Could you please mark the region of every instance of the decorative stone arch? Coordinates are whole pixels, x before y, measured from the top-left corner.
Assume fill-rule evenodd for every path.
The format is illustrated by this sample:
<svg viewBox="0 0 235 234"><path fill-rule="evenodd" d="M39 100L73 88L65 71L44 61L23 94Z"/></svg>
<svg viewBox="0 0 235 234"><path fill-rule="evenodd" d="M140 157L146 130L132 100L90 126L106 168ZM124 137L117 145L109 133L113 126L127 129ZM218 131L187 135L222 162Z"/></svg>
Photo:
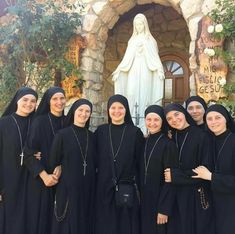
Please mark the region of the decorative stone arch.
<svg viewBox="0 0 235 234"><path fill-rule="evenodd" d="M189 66L192 74L190 78L190 90L191 94L195 94L195 87L194 74L197 68L195 52L195 42L197 38L198 24L202 17L212 10L215 5L214 0L195 0L192 4L192 0L127 0L105 0L101 1L93 0L85 0L87 12L83 17L82 30L83 36L87 37L87 47L82 55L81 62L81 68L83 76L86 81L83 91L83 95L92 101L94 105L94 112L98 114L103 112L102 111L100 90L102 89L102 78L104 58L105 44L108 37L108 31L114 27L121 15L129 11L137 5L141 5L153 3L159 4L165 6L172 6L178 13L182 15L186 22L190 34L191 40L189 48L190 59L189 60ZM93 124L98 126L98 122Z"/></svg>

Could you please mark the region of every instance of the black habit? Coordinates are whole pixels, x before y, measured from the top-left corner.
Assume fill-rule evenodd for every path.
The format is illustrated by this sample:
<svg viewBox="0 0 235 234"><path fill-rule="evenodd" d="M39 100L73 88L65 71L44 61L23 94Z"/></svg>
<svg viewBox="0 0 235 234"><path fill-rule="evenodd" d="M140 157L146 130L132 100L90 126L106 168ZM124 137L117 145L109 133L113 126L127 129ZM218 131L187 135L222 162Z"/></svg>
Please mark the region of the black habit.
<svg viewBox="0 0 235 234"><path fill-rule="evenodd" d="M234 233L235 227L235 124L233 119L228 111L222 105L216 104L209 107L206 113L206 115L211 111L217 112L224 116L226 122L227 130L219 135L215 136L213 133L213 162L211 183L211 187L213 195L213 199L215 212L216 234L227 234Z"/></svg>
<svg viewBox="0 0 235 234"><path fill-rule="evenodd" d="M213 198L215 210L216 228L216 234L223 234L227 233L229 234L234 232L235 228L235 134L227 130L227 131L218 136L216 136L214 140L215 142L214 167L212 175L211 186L213 194Z"/></svg>
<svg viewBox="0 0 235 234"><path fill-rule="evenodd" d="M50 233L50 231L53 203L54 200L53 195L53 188L49 187L46 187L43 181L40 177L39 174L44 170L48 172L49 168L49 155L51 147L54 137L54 133L61 129L63 125L64 117L57 117L49 113L36 117L33 121L29 137L25 151L25 165L29 170L31 174L29 177L27 188L28 198L27 200L28 204L28 222L30 233L37 234L41 234ZM37 152L41 152L41 160L35 159L37 158L33 154Z"/></svg>
<svg viewBox="0 0 235 234"><path fill-rule="evenodd" d="M189 126L181 130L173 129L173 139L175 142L178 149L178 168L171 168L171 176L172 184L175 185L176 199L173 210L172 217L169 221L168 226L168 234L214 234L214 222L212 211L212 197L210 187L210 183L201 179L195 179L191 177L196 174L191 170L201 165L211 168L211 152L209 146L210 141L208 135L205 131L198 128L189 113L179 104L172 103L165 107L165 115L171 111L177 111L183 113Z"/></svg>
<svg viewBox="0 0 235 234"><path fill-rule="evenodd" d="M97 179L96 206L96 224L95 228L96 234L138 234L140 230L139 213L139 205L138 194L135 192L134 200L134 204L132 208L125 208L117 207L114 199L115 187L113 182L112 163L115 163L115 168L118 181L126 179L130 180L137 175L137 163L139 155L143 142L143 136L141 130L131 124L114 125L112 124L106 124L99 127L96 131L96 136L98 156L97 163L98 170ZM123 136L123 140L119 152L114 161L111 151L111 147L109 135L109 126L111 129L111 135L114 152L118 151L124 128L126 127L125 133Z"/></svg>
<svg viewBox="0 0 235 234"><path fill-rule="evenodd" d="M48 172L49 166L48 160L51 147L55 135L63 126L64 120L64 116L57 117L50 112L50 101L53 95L57 93L61 93L64 94L64 90L59 87L50 87L44 94L36 112L35 117L33 121L30 133L25 150L25 164L30 172L27 188L28 197L27 202L28 211L27 212L28 226L30 234L45 234L50 233L53 203L54 201L53 192L53 188L45 186L43 181L40 177L39 174L44 170ZM41 152L41 160L35 159L37 158L33 154L37 152Z"/></svg>
<svg viewBox="0 0 235 234"><path fill-rule="evenodd" d="M52 234L92 234L94 227L93 223L95 210L94 205L95 179L95 163L94 159L96 151L95 150L94 134L85 128L83 128L73 125L60 131L56 136L53 143L50 158L50 165L53 170L56 166L61 165L62 167L62 173L56 189L56 198L54 210L52 230ZM86 157L86 167L84 167L83 157ZM82 149L83 154L80 153ZM87 155L85 154L87 149Z"/></svg>
<svg viewBox="0 0 235 234"><path fill-rule="evenodd" d="M93 133L88 130L89 126L90 116L87 120L83 128L71 123L78 121L75 115L76 110L82 105L86 105L90 107L90 112L92 112L92 104L86 99L80 99L74 102L65 119L66 128L60 131L56 136L53 142L50 157L50 164L51 172L53 172L54 168L61 165L62 169L62 173L56 190L54 208L52 230L52 234L78 234L76 233L90 234L94 234L94 204L95 182L95 142Z"/></svg>
<svg viewBox="0 0 235 234"><path fill-rule="evenodd" d="M0 233L7 234L24 234L28 233L26 228L27 220L26 214L27 200L27 188L28 172L24 166L24 156L23 152L30 128L34 111L32 111L26 118L15 113L18 109L18 101L24 96L29 94L34 96L37 100L37 93L32 89L28 87L21 87L16 93L4 112L0 121Z"/></svg>
<svg viewBox="0 0 235 234"><path fill-rule="evenodd" d="M159 133L151 134L145 141L145 149L142 155L141 160L141 214L142 234L157 234L166 233L162 230L167 228L162 224L157 226L157 214L160 213L166 215L168 215L170 220L171 214L175 196L174 195L174 191L171 184L164 182L164 170L167 168L174 168L177 164L177 162L172 162L172 159L177 159L177 149L175 143L167 138L162 132L157 132ZM147 169L147 175L146 172L146 167Z"/></svg>
<svg viewBox="0 0 235 234"><path fill-rule="evenodd" d="M26 188L28 177L28 172L23 164L21 167L21 159L20 155L22 151L20 143L20 138L17 126L13 118L17 121L22 137L23 144L24 146L27 134L28 130L29 132L30 117L23 117L18 115L14 113L14 114L4 117L0 119L0 183L0 192L2 199L0 202L0 233L5 234L24 234L28 233L26 227L27 220L26 217L26 201L27 197Z"/></svg>
<svg viewBox="0 0 235 234"><path fill-rule="evenodd" d="M179 155L178 161L179 165L178 169L171 169L172 182L176 190L176 200L173 213L168 225L168 234L209 234L214 233L214 226L212 212L212 201L209 183L200 179L194 179L190 177L193 175L192 169L196 168L197 166L202 165L209 167L210 159L210 152L208 146L209 139L206 133L196 126L190 126L182 130L176 130L173 138L177 144Z"/></svg>

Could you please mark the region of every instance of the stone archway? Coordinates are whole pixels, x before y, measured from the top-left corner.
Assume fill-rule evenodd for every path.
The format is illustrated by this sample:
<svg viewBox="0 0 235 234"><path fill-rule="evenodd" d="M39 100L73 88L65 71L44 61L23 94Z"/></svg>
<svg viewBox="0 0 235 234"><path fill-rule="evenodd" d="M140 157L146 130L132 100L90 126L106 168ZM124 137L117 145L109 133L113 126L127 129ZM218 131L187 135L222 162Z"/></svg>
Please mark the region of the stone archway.
<svg viewBox="0 0 235 234"><path fill-rule="evenodd" d="M108 38L108 31L114 27L121 15L129 11L137 5L143 5L153 3L174 8L180 15L182 15L187 25L190 36L190 41L188 50L189 54L189 66L192 74L190 78L190 90L192 94L195 93L195 88L194 73L197 68L195 53L195 42L197 38L198 24L202 17L212 10L214 6L214 0L195 0L193 4L191 0L128 0L130 1L122 0L107 0L105 1L89 0L82 1L87 4L87 14L83 16L82 33L87 39L87 47L82 55L81 64L81 68L84 79L86 82L83 92L84 96L90 99L95 104L94 112L98 114L102 113L103 106L102 105L102 98L101 91L103 84L104 53L106 46L106 42ZM93 123L95 126L99 124L99 120L97 123Z"/></svg>

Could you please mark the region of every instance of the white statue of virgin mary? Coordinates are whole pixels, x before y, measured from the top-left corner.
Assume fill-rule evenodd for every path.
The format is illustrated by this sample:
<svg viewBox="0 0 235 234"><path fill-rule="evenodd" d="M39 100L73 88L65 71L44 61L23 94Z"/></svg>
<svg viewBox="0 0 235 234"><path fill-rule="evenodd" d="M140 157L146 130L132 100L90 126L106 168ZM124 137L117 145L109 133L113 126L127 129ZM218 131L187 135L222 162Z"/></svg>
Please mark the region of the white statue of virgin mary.
<svg viewBox="0 0 235 234"><path fill-rule="evenodd" d="M147 106L153 104L161 104L163 96L164 72L162 64L159 57L157 43L153 36L151 35L146 17L142 14L137 14L133 21L133 34L129 40L125 54L120 64L113 73L113 79L115 87L115 94L121 94L127 97L130 107L130 111L134 121L136 116L136 110L138 115L142 117L144 116L144 112ZM144 123L144 118L141 118L138 126L143 130L145 130ZM139 107L136 109L136 105Z"/></svg>

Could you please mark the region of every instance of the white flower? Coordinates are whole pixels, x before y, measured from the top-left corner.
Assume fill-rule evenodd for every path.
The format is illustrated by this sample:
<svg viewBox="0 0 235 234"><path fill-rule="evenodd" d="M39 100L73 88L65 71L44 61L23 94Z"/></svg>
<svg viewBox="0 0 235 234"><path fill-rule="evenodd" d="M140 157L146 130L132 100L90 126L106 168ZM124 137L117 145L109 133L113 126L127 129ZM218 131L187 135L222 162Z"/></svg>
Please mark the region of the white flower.
<svg viewBox="0 0 235 234"><path fill-rule="evenodd" d="M219 33L223 31L223 25L221 24L217 24L215 27L215 32Z"/></svg>
<svg viewBox="0 0 235 234"><path fill-rule="evenodd" d="M227 79L223 78L218 81L221 87L222 85L222 87L226 84L226 80Z"/></svg>
<svg viewBox="0 0 235 234"><path fill-rule="evenodd" d="M215 53L214 49L209 49L209 51L208 55L211 57L212 57L216 54Z"/></svg>
<svg viewBox="0 0 235 234"><path fill-rule="evenodd" d="M205 50L204 48L204 53L210 57L212 57L216 54L215 53L214 49L206 48Z"/></svg>
<svg viewBox="0 0 235 234"><path fill-rule="evenodd" d="M207 29L208 33L210 33L210 34L214 32L215 29L213 25L209 25Z"/></svg>
<svg viewBox="0 0 235 234"><path fill-rule="evenodd" d="M204 49L204 54L208 55L209 49L207 48Z"/></svg>

